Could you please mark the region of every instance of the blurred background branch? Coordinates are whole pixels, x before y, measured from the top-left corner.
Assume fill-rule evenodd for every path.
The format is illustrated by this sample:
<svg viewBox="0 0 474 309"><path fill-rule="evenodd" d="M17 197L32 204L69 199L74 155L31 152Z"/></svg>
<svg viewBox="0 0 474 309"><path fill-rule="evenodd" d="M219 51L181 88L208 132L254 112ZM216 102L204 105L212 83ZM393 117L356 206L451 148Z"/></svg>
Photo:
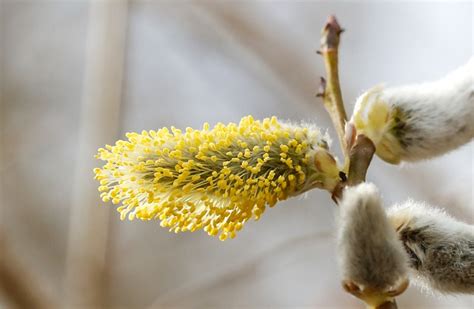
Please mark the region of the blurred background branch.
<svg viewBox="0 0 474 309"><path fill-rule="evenodd" d="M97 209L101 202L98 195L91 171L96 165L93 155L99 147L105 143L112 143L118 136L120 125L120 106L122 101L123 73L126 40L128 5L126 0L90 1L87 42L81 116L80 122L79 141L76 163L74 188L71 209L65 285L66 295L65 301L68 306L86 306L90 308L107 306L106 301L107 289L106 282L107 266L106 257L109 238L109 215L111 209L105 208Z"/></svg>
<svg viewBox="0 0 474 309"><path fill-rule="evenodd" d="M0 294L4 295L9 303L20 308L51 308L56 305L52 298L44 291L43 281L34 273L37 265L30 265L26 266L23 260L13 252L7 237L5 225L6 211L5 212L6 202L4 196L4 185L6 182L4 171L5 167L5 162L3 152L5 148L4 135L2 123L6 120L5 115L3 83L4 79L4 67L3 62L4 46L2 38L4 33L4 25L1 21L1 17L3 14L3 5L0 3ZM0 298L0 307L3 307L2 303Z"/></svg>
<svg viewBox="0 0 474 309"><path fill-rule="evenodd" d="M0 290L3 292L10 302L19 308L42 308L46 309L51 308L57 308L58 304L48 295L44 291L42 282L38 277L33 275L34 268L29 265L26 267L19 257L13 255L6 239L0 235Z"/></svg>

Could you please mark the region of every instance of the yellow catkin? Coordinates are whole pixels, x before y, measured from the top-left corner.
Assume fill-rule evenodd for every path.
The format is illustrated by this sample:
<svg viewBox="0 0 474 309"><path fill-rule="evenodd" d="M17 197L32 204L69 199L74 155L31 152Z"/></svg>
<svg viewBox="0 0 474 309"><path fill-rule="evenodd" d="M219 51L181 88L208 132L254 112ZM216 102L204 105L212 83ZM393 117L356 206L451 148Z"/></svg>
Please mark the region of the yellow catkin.
<svg viewBox="0 0 474 309"><path fill-rule="evenodd" d="M102 167L94 169L95 177L100 183L99 189L103 201L121 204L118 208L122 219L160 220L162 226L176 232L202 229L212 236L218 236L222 240L233 238L245 222L252 218L258 220L267 206L272 207L276 202L299 194L316 187L333 190L339 178L339 169L336 162L327 149L327 142L318 130L310 125L293 125L280 122L274 117L258 121L247 115L237 124L231 123L227 125L219 123L211 130L207 122L200 131L187 128L184 132L175 128L126 134L128 141L118 140L115 145L99 149L97 158L106 162Z"/></svg>

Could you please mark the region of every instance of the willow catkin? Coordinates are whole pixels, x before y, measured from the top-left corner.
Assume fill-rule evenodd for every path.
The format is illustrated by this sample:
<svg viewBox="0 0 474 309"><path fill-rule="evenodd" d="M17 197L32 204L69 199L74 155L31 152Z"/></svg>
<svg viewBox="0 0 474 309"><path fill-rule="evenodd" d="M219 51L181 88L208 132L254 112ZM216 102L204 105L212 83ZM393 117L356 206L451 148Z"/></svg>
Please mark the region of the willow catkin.
<svg viewBox="0 0 474 309"><path fill-rule="evenodd" d="M245 222L252 218L258 220L267 206L273 207L276 202L317 187L332 191L339 180L339 169L333 156L328 152L326 139L319 130L311 125L294 125L280 122L274 117L258 121L247 115L237 124L231 123L227 125L219 123L212 129L205 123L201 131L188 128L183 132L175 128L126 134L128 141L117 141L115 145L100 149L97 157L105 162L104 167L94 169L103 201L121 205L118 209L123 219L161 220L161 225L175 232L203 229L211 236L219 235L220 240L235 236Z"/></svg>
<svg viewBox="0 0 474 309"><path fill-rule="evenodd" d="M408 272L408 260L401 241L399 240L395 230L390 224L384 209L380 194L375 185L368 183L362 183L354 187L349 187L344 190L343 198L340 204L340 214L338 220L338 255L340 268L345 281L350 281L359 287L361 293L360 297L370 304L375 306L392 299L394 295L401 293L406 288Z"/></svg>
<svg viewBox="0 0 474 309"><path fill-rule="evenodd" d="M443 210L429 205L425 203L409 200L401 204L391 207L387 213L392 226L396 229L410 260L411 276L416 285L430 291L436 290L442 293L461 293L474 294L474 226L454 219Z"/></svg>
<svg viewBox="0 0 474 309"><path fill-rule="evenodd" d="M427 159L444 154L469 142L474 136L474 57L468 63L437 81L397 87L375 87L366 92L358 98L353 115L350 122L359 134L364 134L370 138L376 146L376 154L388 163L397 164L403 161L417 161Z"/></svg>

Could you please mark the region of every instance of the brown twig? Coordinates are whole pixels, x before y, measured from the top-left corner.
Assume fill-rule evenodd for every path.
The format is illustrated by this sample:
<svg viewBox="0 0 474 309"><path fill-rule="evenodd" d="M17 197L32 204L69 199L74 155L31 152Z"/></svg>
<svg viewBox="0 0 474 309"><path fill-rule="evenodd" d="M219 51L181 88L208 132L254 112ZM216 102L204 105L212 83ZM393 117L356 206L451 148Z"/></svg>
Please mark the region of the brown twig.
<svg viewBox="0 0 474 309"><path fill-rule="evenodd" d="M330 116L333 124L337 133L345 160L345 167L348 167L348 149L345 137L345 125L347 118L343 102L338 73L338 48L340 39L340 35L343 31L334 16L330 16L326 24L322 30L321 44L321 48L317 53L323 56L327 77L327 82L323 77L321 80L320 90L317 95L323 98L324 105Z"/></svg>
<svg viewBox="0 0 474 309"><path fill-rule="evenodd" d="M348 127L348 134L346 134L346 125L347 117L343 102L338 73L338 51L340 35L343 31L334 16L330 16L326 24L322 30L321 45L321 49L317 53L322 55L324 60L327 77L326 79L321 77L320 85L317 96L323 99L324 105L330 116L338 137L344 157L344 165L340 183L336 187L332 193L333 200L337 203L341 200L345 186L354 186L365 181L368 168L375 152L375 145L369 138L363 135L357 135L354 128ZM396 309L397 305L395 299L391 296L386 298L381 294L376 291L370 291L382 296L381 304L376 305L375 309ZM374 295L366 295L365 291L361 291L355 283L349 282L354 290L346 288L346 291L365 301ZM399 292L400 295L407 287L403 285Z"/></svg>
<svg viewBox="0 0 474 309"><path fill-rule="evenodd" d="M349 168L347 184L349 186L354 186L361 183L365 181L367 171L372 159L375 152L375 146L373 142L366 136L361 134L362 135L357 135L356 140L354 144L350 149L349 158L350 163Z"/></svg>
<svg viewBox="0 0 474 309"><path fill-rule="evenodd" d="M340 35L343 31L339 24L334 16L330 16L322 30L321 41L321 48L317 53L322 55L324 60L327 77L327 79L321 77L319 89L317 95L323 99L324 105L330 116L337 133L344 157L344 165L343 172L348 174L348 180L345 179L345 174L341 176L341 181L336 187L332 194L333 200L337 203L342 196L344 186L352 186L365 181L365 177L372 158L375 151L375 147L371 141L366 136L352 136L348 139L346 135L346 126L347 116L343 102L338 71L338 51L340 39Z"/></svg>
<svg viewBox="0 0 474 309"><path fill-rule="evenodd" d="M333 200L337 203L341 200L342 196L343 190L346 186L354 186L359 184L365 181L368 168L375 152L375 146L373 142L366 136L361 134L357 136L355 142L352 146L349 153L349 168L348 175L347 179L343 179L336 187L332 193Z"/></svg>

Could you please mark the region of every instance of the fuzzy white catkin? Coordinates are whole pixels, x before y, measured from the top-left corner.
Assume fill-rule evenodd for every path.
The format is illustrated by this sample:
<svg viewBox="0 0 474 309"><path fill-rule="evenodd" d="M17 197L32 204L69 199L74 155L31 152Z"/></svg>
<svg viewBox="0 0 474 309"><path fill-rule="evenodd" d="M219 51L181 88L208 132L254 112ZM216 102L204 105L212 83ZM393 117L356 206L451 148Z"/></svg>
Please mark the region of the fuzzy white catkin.
<svg viewBox="0 0 474 309"><path fill-rule="evenodd" d="M363 183L356 186L345 189L340 207L340 215L338 219L338 256L344 280L350 280L363 289L368 288L383 292L396 287L407 278L408 266L407 256L395 231L389 222L382 206L382 201L379 193L374 184Z"/></svg>
<svg viewBox="0 0 474 309"><path fill-rule="evenodd" d="M356 123L355 127L359 133L363 133L373 140L377 148L377 153L382 159L395 164L401 161L416 161L430 158L444 154L469 142L474 136L474 57L469 62L441 79L436 81L397 87L376 87L363 94L357 101L352 121ZM371 112L376 110L380 117L369 116ZM355 117L359 117L358 123L354 121ZM384 112L389 114L384 118Z"/></svg>
<svg viewBox="0 0 474 309"><path fill-rule="evenodd" d="M414 283L426 290L436 290L443 293L474 293L474 226L456 220L441 210L422 203L408 201L400 205L396 205L388 210L388 216L391 223L398 233L410 258L411 278Z"/></svg>

